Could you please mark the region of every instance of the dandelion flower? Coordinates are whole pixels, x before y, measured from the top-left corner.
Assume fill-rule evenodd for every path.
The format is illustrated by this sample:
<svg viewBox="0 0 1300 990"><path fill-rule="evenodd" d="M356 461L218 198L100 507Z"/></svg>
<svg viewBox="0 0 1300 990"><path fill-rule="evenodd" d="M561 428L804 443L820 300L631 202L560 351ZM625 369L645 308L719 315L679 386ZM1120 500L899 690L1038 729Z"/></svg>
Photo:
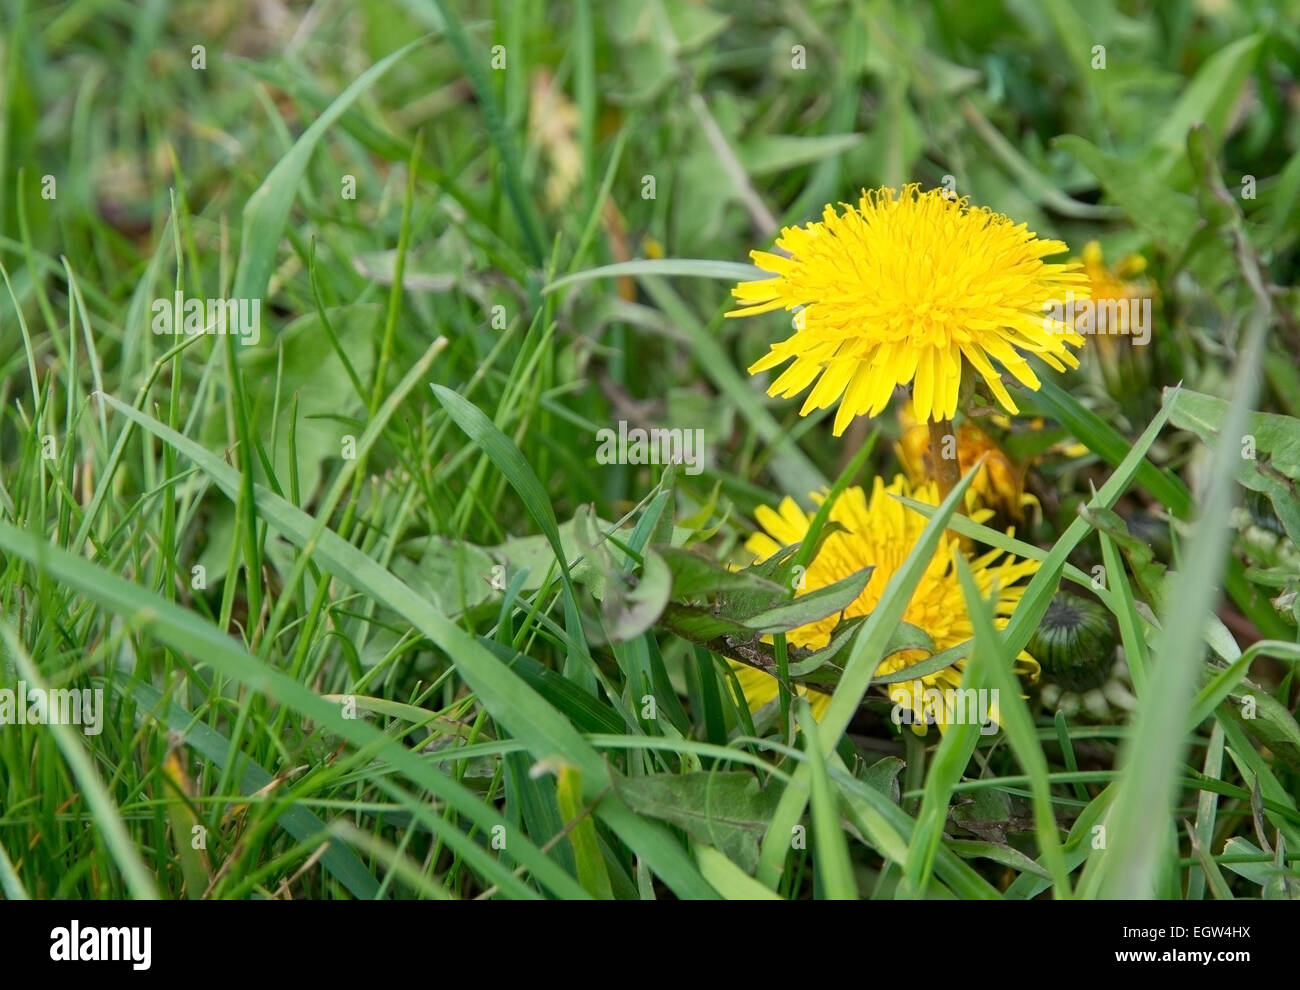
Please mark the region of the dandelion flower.
<svg viewBox="0 0 1300 990"><path fill-rule="evenodd" d="M900 475L890 484L877 477L869 495L859 486L846 489L833 506L829 519L845 527L828 535L805 570L804 595L873 565L875 569L862 593L844 612L845 619L868 614L875 608L888 581L905 562L928 520L890 496L910 497L933 506L939 503L937 486L931 482L914 488ZM903 620L929 634L938 652L965 642L974 635L952 557L963 552L957 535L945 532L905 611ZM1024 592L1019 581L1038 570L1038 561L1021 560L994 549L983 556L966 556L982 596L994 595L995 625L1003 629ZM787 497L776 510L760 506L755 515L763 530L751 536L745 546L761 560L805 538L814 513L806 513ZM777 679L755 668L734 665L749 707L756 712L778 695ZM789 631L786 638L793 646L819 649L828 645L839 616L831 616ZM959 688L964 664L960 662L920 678L927 689ZM891 673L924 659L926 651L914 649L891 654L882 661L877 673ZM919 734L926 732L920 699L906 692L899 697L915 701L913 727ZM818 719L824 714L830 698L811 691L807 694ZM1019 654L1018 669L1036 677L1039 665L1026 653ZM969 516L979 523L992 516L991 510L973 508ZM942 710L932 712L941 729L945 726Z"/></svg>
<svg viewBox="0 0 1300 990"><path fill-rule="evenodd" d="M892 188L863 192L857 207L845 203L843 214L828 204L821 221L783 229L775 244L784 253L750 252L757 266L776 277L740 283L732 290L741 307L727 315L742 316L799 307L793 336L776 344L748 370L753 374L793 361L770 386L769 394L791 398L812 386L800 415L839 403L833 430L838 437L855 416L880 414L896 386L911 384L915 417L922 423L950 420L956 411L964 363L979 373L1003 408L1018 413L994 361L1026 387L1037 390L1039 382L1023 355L1033 353L1058 372L1079 364L1067 346L1081 347L1084 340L1062 321L1044 317L1045 306L1072 290L1076 299L1087 297L1087 279L1076 263L1048 264L1042 258L1069 250L1062 241L1040 239L1024 225L941 190L922 191L912 183L897 196Z"/></svg>
<svg viewBox="0 0 1300 990"><path fill-rule="evenodd" d="M1094 325L1091 330L1105 351L1112 350L1118 336L1128 336L1140 328L1134 327L1132 318L1139 304L1154 293L1154 288L1145 281L1146 260L1140 254L1130 254L1112 268L1105 263L1100 242L1092 241L1085 245L1079 260L1088 281L1088 294L1095 305L1101 326Z"/></svg>
<svg viewBox="0 0 1300 990"><path fill-rule="evenodd" d="M1088 280L1089 294L1093 301L1098 303L1111 300L1124 300L1143 297L1150 289L1143 280L1147 265L1144 257L1139 254L1129 254L1112 268L1105 263L1103 251L1099 242L1090 240L1084 247L1079 258L1082 269Z"/></svg>

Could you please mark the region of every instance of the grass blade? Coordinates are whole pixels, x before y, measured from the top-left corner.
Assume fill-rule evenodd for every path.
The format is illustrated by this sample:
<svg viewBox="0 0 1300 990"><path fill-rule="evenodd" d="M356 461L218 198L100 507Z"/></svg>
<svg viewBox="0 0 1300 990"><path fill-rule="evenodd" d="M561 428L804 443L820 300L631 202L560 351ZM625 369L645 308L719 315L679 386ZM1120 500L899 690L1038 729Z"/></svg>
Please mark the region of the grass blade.
<svg viewBox="0 0 1300 990"><path fill-rule="evenodd" d="M1138 710L1134 729L1121 752L1122 777L1110 821L1114 840L1102 853L1099 881L1103 896L1127 899L1155 897L1156 873L1164 832L1150 827L1151 820L1166 821L1173 806L1179 767L1186 748L1186 721L1193 704L1192 692L1203 656L1202 629L1198 621L1180 621L1179 617L1211 615L1217 594L1216 577L1227 549L1229 534L1226 522L1236 488L1233 467L1240 454L1240 441L1258 385L1258 374L1267 322L1257 310L1248 327L1247 340L1232 390L1232 399L1214 455L1214 472L1203 510L1188 543L1188 558L1172 580L1156 652L1162 659L1152 673L1146 704ZM1172 399L1168 399L1163 413L1168 413Z"/></svg>

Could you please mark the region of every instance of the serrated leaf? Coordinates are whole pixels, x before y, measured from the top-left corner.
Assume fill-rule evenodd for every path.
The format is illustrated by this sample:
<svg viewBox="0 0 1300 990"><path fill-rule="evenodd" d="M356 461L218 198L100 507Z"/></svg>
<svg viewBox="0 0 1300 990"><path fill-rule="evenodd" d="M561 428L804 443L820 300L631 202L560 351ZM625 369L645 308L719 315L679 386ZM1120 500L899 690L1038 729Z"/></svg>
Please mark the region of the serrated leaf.
<svg viewBox="0 0 1300 990"><path fill-rule="evenodd" d="M672 599L679 601L727 592L744 591L768 596L768 600L777 600L783 593L783 587L758 575L751 569L733 570L698 551L663 546L655 548L672 572Z"/></svg>
<svg viewBox="0 0 1300 990"><path fill-rule="evenodd" d="M1236 480L1246 488L1266 495L1292 541L1300 545L1300 497L1295 483L1300 480L1300 420L1279 414L1250 412L1247 417L1247 434L1240 438L1243 456L1234 462ZM1172 398L1171 423L1194 433L1207 445L1213 446L1228 409L1228 402L1208 395L1182 390ZM1246 456L1252 445L1254 456Z"/></svg>
<svg viewBox="0 0 1300 990"><path fill-rule="evenodd" d="M696 841L715 847L751 875L758 863L758 842L768 825L777 797L776 789L760 790L757 779L747 772L701 772L684 774L656 774L639 777L619 778L615 785L617 793L635 812L666 821L683 829Z"/></svg>
<svg viewBox="0 0 1300 990"><path fill-rule="evenodd" d="M983 858L1007 866L1023 875L1028 874L1050 880L1050 875L1039 863L1013 847L1001 842L977 840L949 840L947 844L953 852L965 859Z"/></svg>
<svg viewBox="0 0 1300 990"><path fill-rule="evenodd" d="M899 775L906 765L905 761L895 756L886 756L857 773L858 778L897 804L901 801L901 792L898 780Z"/></svg>
<svg viewBox="0 0 1300 990"><path fill-rule="evenodd" d="M843 579L749 615L738 617L748 627L761 634L773 634L787 632L843 611L860 596L869 581L874 568L867 567Z"/></svg>
<svg viewBox="0 0 1300 990"><path fill-rule="evenodd" d="M739 621L717 615L710 608L670 603L661 617L661 623L671 631L689 640L706 646L721 637L728 637L741 641L750 641L755 638L751 630Z"/></svg>
<svg viewBox="0 0 1300 990"><path fill-rule="evenodd" d="M1166 250L1175 253L1189 241L1198 225L1194 202L1191 197L1170 188L1152 173L1135 167L1131 161L1106 154L1078 135L1066 135L1056 139L1055 143L1077 158L1099 181L1107 193L1135 224Z"/></svg>
<svg viewBox="0 0 1300 990"><path fill-rule="evenodd" d="M1269 749L1283 762L1294 771L1300 772L1300 729L1290 711L1263 688L1244 680L1229 693L1229 699L1216 709L1220 715L1230 718L1261 744ZM1253 717L1245 717L1245 698L1253 699Z"/></svg>
<svg viewBox="0 0 1300 990"><path fill-rule="evenodd" d="M661 556L651 549L644 552L641 573L630 588L625 583L626 578L615 581L617 574L607 575L602 608L605 631L611 642L627 642L640 636L653 626L669 602L672 576Z"/></svg>

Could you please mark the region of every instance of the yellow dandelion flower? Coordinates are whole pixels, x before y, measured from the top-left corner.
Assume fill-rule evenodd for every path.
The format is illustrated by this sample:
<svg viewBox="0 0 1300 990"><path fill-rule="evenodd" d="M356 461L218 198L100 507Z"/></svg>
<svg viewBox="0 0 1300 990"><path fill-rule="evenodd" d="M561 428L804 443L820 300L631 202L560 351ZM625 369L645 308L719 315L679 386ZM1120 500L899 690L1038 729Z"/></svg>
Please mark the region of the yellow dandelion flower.
<svg viewBox="0 0 1300 990"><path fill-rule="evenodd" d="M1106 265L1100 243L1092 240L1086 244L1078 259L1088 280L1088 293L1100 312L1106 314L1107 324L1104 328L1094 328L1094 334L1105 348L1110 349L1118 336L1128 337L1133 331L1132 320L1132 307L1127 303L1148 298L1155 290L1143 277L1147 263L1141 255L1133 254L1124 258L1113 268ZM1117 302L1124 305L1110 305Z"/></svg>
<svg viewBox="0 0 1300 990"><path fill-rule="evenodd" d="M1145 258L1138 254L1130 254L1112 269L1105 264L1102 248L1098 241L1090 241L1085 245L1079 260L1088 279L1091 296L1094 301L1135 297L1140 294L1134 282L1142 277L1147 267Z"/></svg>
<svg viewBox="0 0 1300 990"><path fill-rule="evenodd" d="M939 505L938 487L930 482L914 488L900 475L890 484L876 477L869 497L861 487L846 488L834 505L829 518L845 528L828 535L806 570L804 595L874 564L874 571L862 594L844 611L846 619L869 614L877 604L886 584L907 558L928 520L890 496L907 496L930 505ZM963 552L957 535L945 533L904 613L904 621L928 633L939 652L972 639L973 631L953 563L953 554ZM996 550L978 556L966 555L981 594L994 594L995 624L1004 628L1025 590L1017 583L1038 570L1038 561L1021 560ZM745 546L761 560L804 539L814 514L801 510L792 498L785 498L777 510L760 506L755 515L764 531L753 534ZM773 700L779 691L776 679L760 670L733 663L748 706L755 712ZM792 630L786 637L793 646L819 650L828 644L839 617L831 616ZM927 689L959 688L963 662L920 678ZM891 673L924 659L925 651L904 650L885 658L877 673ZM823 716L830 698L822 693L806 691L816 717ZM1038 664L1025 652L1017 658L1020 671L1037 677ZM926 730L922 708L910 704L916 717L912 728L922 735ZM970 518L982 523L992 514L989 509L972 508ZM946 724L939 710L937 721L942 730Z"/></svg>
<svg viewBox="0 0 1300 990"><path fill-rule="evenodd" d="M741 283L732 290L741 307L727 316L743 316L802 306L795 320L796 331L748 369L753 374L793 361L771 385L768 393L789 398L813 386L801 410L801 416L839 402L833 430L838 437L855 416L880 414L896 386L911 383L914 412L920 422L949 420L956 411L964 363L975 369L1008 412L1018 412L993 361L1031 390L1040 384L1022 353L1036 354L1057 372L1079 364L1067 346L1081 347L1084 340L1060 320L1044 318L1045 306L1072 290L1076 299L1085 299L1087 280L1076 263L1046 264L1041 258L1069 250L1062 241L1043 239L1002 215L937 190L923 192L912 183L898 195L891 188L863 192L857 207L845 203L842 215L828 204L821 221L783 229L775 244L784 254L754 251L750 258L775 277Z"/></svg>
<svg viewBox="0 0 1300 990"><path fill-rule="evenodd" d="M1038 498L1024 491L1028 464L1018 464L979 426L968 418L955 429L956 450L960 473L964 476L981 458L986 457L969 489L980 504L1014 518L1021 517L1026 507L1039 507ZM902 433L894 449L912 484L920 484L928 480L938 480L938 469L931 454L929 428L916 422L905 405L898 414Z"/></svg>

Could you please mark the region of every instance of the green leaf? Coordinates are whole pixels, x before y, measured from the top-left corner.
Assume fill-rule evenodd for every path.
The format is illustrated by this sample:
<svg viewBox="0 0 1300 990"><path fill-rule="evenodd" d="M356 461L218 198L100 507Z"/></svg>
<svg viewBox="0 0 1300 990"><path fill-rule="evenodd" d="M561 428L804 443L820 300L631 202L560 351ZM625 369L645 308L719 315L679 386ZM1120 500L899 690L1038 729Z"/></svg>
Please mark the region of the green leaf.
<svg viewBox="0 0 1300 990"><path fill-rule="evenodd" d="M1254 65L1265 34L1257 33L1232 42L1219 49L1205 61L1173 107L1162 116L1162 122L1153 139L1153 145L1164 151L1158 171L1162 176L1183 152L1190 127L1204 122L1220 146L1227 136L1227 126L1244 84Z"/></svg>
<svg viewBox="0 0 1300 990"><path fill-rule="evenodd" d="M672 576L667 565L657 551L646 549L643 554L642 574L632 582L620 572L613 572L607 577L602 605L604 629L609 641L618 643L630 641L639 637L653 626L667 605L670 597Z"/></svg>
<svg viewBox="0 0 1300 990"><path fill-rule="evenodd" d="M859 598L869 581L874 568L867 567L843 579L751 614L731 614L755 632L766 635L787 632L841 612ZM723 615L728 614L724 606Z"/></svg>
<svg viewBox="0 0 1300 990"><path fill-rule="evenodd" d="M1281 884L1284 890L1287 882L1294 886L1297 882L1296 875L1267 860L1268 854L1246 838L1241 836L1233 836L1225 843L1223 853L1223 867L1257 885L1261 888L1261 896L1268 898L1268 889ZM1259 862L1234 862L1228 857L1257 857Z"/></svg>
<svg viewBox="0 0 1300 990"><path fill-rule="evenodd" d="M671 27L672 43L678 50L688 52L698 50L721 35L731 22L730 18L692 0L660 0L663 10Z"/></svg>
<svg viewBox="0 0 1300 990"><path fill-rule="evenodd" d="M1198 225L1194 201L1190 196L1175 191L1151 171L1136 167L1133 162L1104 153L1082 137L1074 135L1057 137L1054 143L1074 156L1097 178L1109 196L1121 207L1132 222L1169 253L1176 255L1191 238Z"/></svg>
<svg viewBox="0 0 1300 990"><path fill-rule="evenodd" d="M905 761L896 756L886 756L861 770L858 775L861 780L896 804L900 801L901 795L898 777L906 765Z"/></svg>
<svg viewBox="0 0 1300 990"><path fill-rule="evenodd" d="M715 848L701 843L695 843L696 860L705 879L717 889L727 900L783 900L780 896L754 879Z"/></svg>
<svg viewBox="0 0 1300 990"><path fill-rule="evenodd" d="M437 536L429 536L402 544L391 565L393 573L433 604L442 613L454 616L473 611L480 606L496 600L501 592L492 587L493 568L503 559L510 560L504 553L497 553L465 542ZM535 581L533 588L539 585L546 572L544 567L528 573ZM539 542L550 563L555 560L545 543ZM519 571L511 561L506 572L507 577Z"/></svg>
<svg viewBox="0 0 1300 990"><path fill-rule="evenodd" d="M706 596L712 597L728 592L745 590L763 596L769 601L775 601L785 592L782 586L758 575L751 569L735 569L729 568L697 550L659 546L657 550L672 572L672 599L679 602Z"/></svg>
<svg viewBox="0 0 1300 990"><path fill-rule="evenodd" d="M1300 729L1290 710L1263 688L1244 681L1230 692L1229 699L1216 709L1220 716L1231 719L1255 739L1261 745L1271 751L1294 772L1300 773ZM1247 717L1247 697L1253 709L1251 716Z"/></svg>
<svg viewBox="0 0 1300 990"><path fill-rule="evenodd" d="M773 787L762 791L754 774L738 771L720 771L619 778L615 785L616 792L633 811L668 822L683 829L698 842L713 846L748 873L752 873L758 861L758 843L769 821L778 794Z"/></svg>
<svg viewBox="0 0 1300 990"><path fill-rule="evenodd" d="M665 609L661 617L661 624L670 631L702 646L709 646L722 637L728 637L741 642L747 642L755 638L752 630L738 620L722 617L716 614L710 608L695 606L686 606L670 603Z"/></svg>
<svg viewBox="0 0 1300 990"><path fill-rule="evenodd" d="M842 670L842 663L833 663L840 658L847 658L849 648L858 629L867 617L859 616L839 623L832 632L831 639L827 646L819 650L809 652L804 650L793 651L788 659L787 675L794 679L809 677L829 666L833 667L837 674Z"/></svg>
<svg viewBox="0 0 1300 990"><path fill-rule="evenodd" d="M1008 867L1020 874L1028 874L1050 880L1049 874L1035 861L1013 847L999 842L976 840L949 840L946 844L955 854L968 859L986 859Z"/></svg>
<svg viewBox="0 0 1300 990"><path fill-rule="evenodd" d="M746 141L737 148L737 156L748 174L752 177L784 172L842 154L860 144L864 137L860 134L834 134L809 136L760 134Z"/></svg>
<svg viewBox="0 0 1300 990"><path fill-rule="evenodd" d="M1239 457L1233 460L1234 477L1242 485L1267 496L1293 543L1300 544L1300 498L1296 484L1300 479L1300 419L1272 413L1249 412L1244 433L1229 440L1238 446ZM1194 432L1206 445L1213 446L1220 436L1230 406L1226 401L1204 394L1182 390L1171 398L1171 421L1175 426Z"/></svg>
<svg viewBox="0 0 1300 990"><path fill-rule="evenodd" d="M559 810L569 828L568 838L573 848L579 880L587 892L597 899L612 900L613 896L609 875L600 848L594 821L583 806L581 798L581 771L568 763L559 767L556 795Z"/></svg>

